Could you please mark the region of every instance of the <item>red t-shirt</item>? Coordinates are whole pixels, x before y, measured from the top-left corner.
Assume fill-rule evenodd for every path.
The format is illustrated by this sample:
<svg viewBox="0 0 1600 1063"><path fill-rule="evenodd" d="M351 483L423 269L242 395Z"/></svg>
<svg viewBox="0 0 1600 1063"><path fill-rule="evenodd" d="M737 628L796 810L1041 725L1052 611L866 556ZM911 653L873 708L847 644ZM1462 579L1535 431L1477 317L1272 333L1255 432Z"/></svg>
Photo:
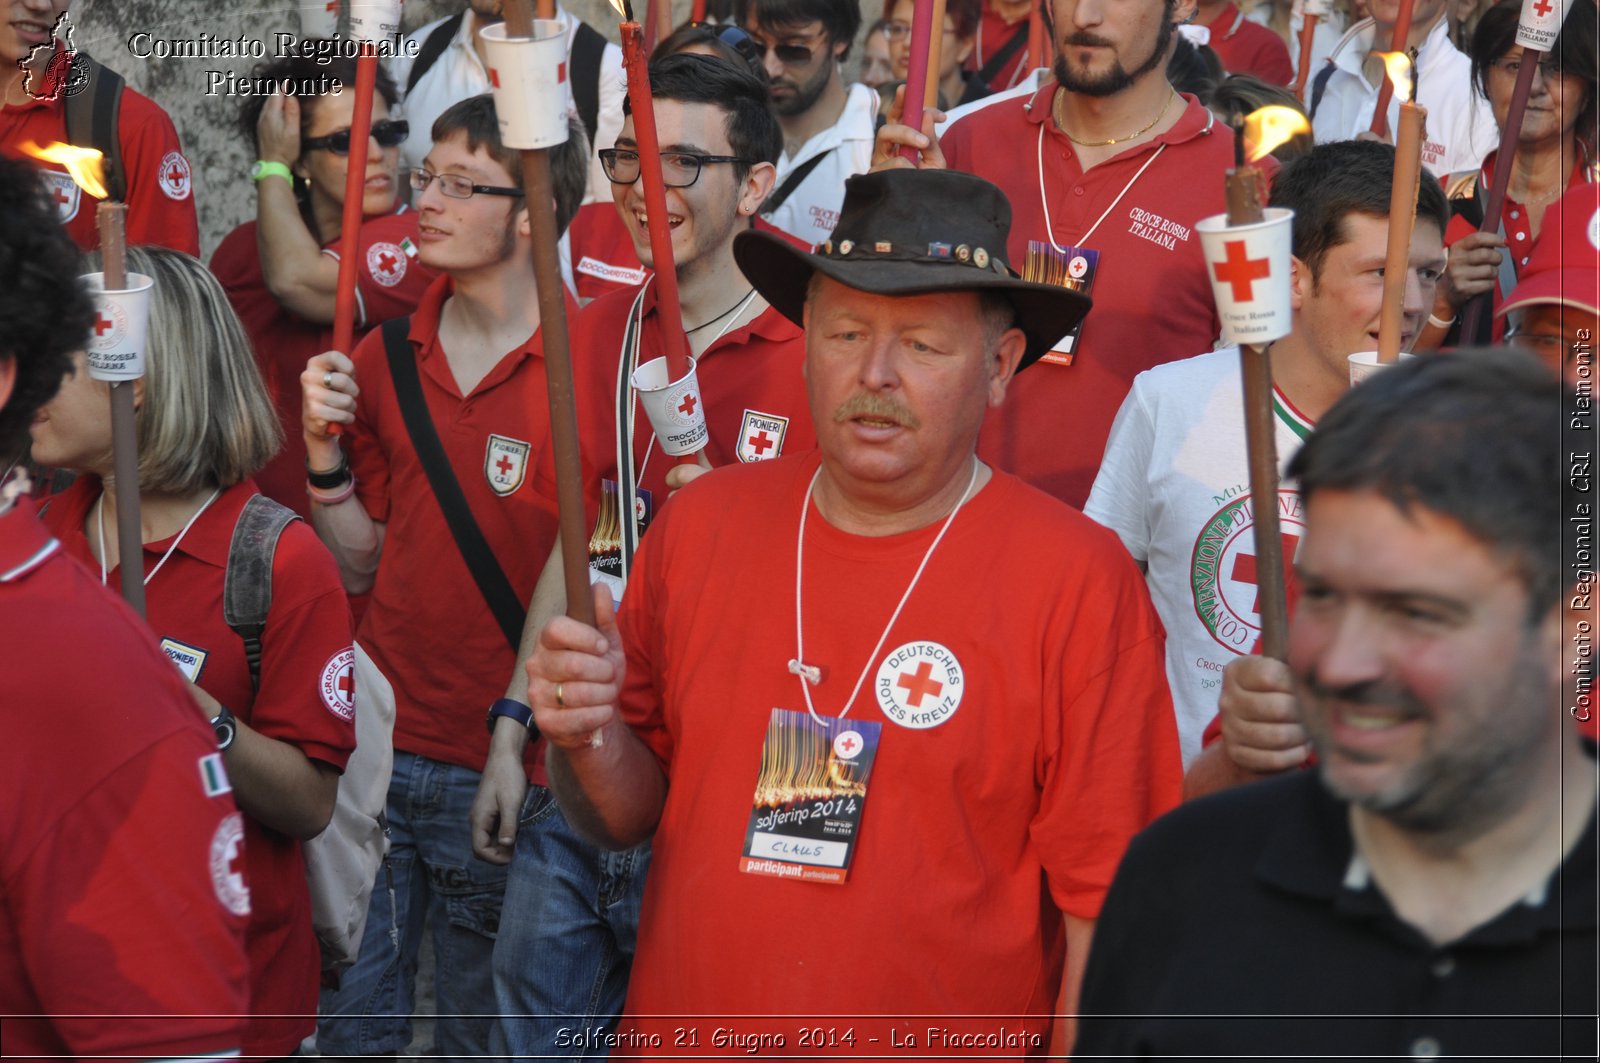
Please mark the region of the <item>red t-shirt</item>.
<svg viewBox="0 0 1600 1063"><path fill-rule="evenodd" d="M1210 348L1220 328L1194 222L1225 210L1223 172L1233 164L1232 133L1190 96L1177 125L1154 141L1134 147L1085 173L1069 140L1048 120L1055 86L1051 81L1029 99L1002 100L956 121L940 142L951 168L974 173L1000 186L1013 208L1008 258L1014 269L1026 261L1028 242L1047 239L1045 208L1040 196L1040 155L1049 204L1049 234L1060 247L1083 245L1101 253L1091 293L1094 305L1083 325L1071 366L1041 363L1015 379L1003 407L989 412L980 441L980 456L1077 508L1086 502L1115 414L1139 371Z"/></svg>
<svg viewBox="0 0 1600 1063"><path fill-rule="evenodd" d="M608 293L627 288L636 288L651 273L641 263L634 247L631 236L614 203L608 201L582 205L567 232L570 245L574 282L578 297L586 303Z"/></svg>
<svg viewBox="0 0 1600 1063"><path fill-rule="evenodd" d="M1178 801L1181 772L1173 712L1164 676L1162 631L1139 574L1113 533L1000 472L956 516L874 659L869 655L941 524L878 539L844 534L811 509L804 536L804 660L828 669L812 693L817 713L836 717L863 667L868 674L848 718L883 724L849 881L839 885L745 874L740 859L771 710L806 710L795 674L795 552L803 495L819 460L815 452L707 476L689 486L644 541L619 619L628 664L622 714L658 759L670 782L656 834L627 1006L637 1028L662 1034L668 1052L684 1015L887 1016L847 1022L862 1036L854 1051L881 1056L890 1034L931 1025L900 1016L1007 1015L1006 1026L1044 1033L1060 987L1059 911L1093 920L1129 838ZM787 1048L805 1054L792 1024L757 1018L735 1023L745 1033L789 1031ZM889 715L930 705L937 698L943 722L901 726ZM1006 1051L981 1044L956 1053ZM702 1021L701 1047L715 1024Z"/></svg>
<svg viewBox="0 0 1600 1063"><path fill-rule="evenodd" d="M8 665L0 670L0 700L6 719L0 762L7 797L0 805L0 1011L43 1018L4 1018L4 1052L18 1056L151 1058L224 1055L239 1048L248 996L244 933L250 899L239 850L244 830L232 799L206 769L216 764L215 738L174 670L157 651L147 628L47 537L28 500L0 519L0 638Z"/></svg>
<svg viewBox="0 0 1600 1063"><path fill-rule="evenodd" d="M332 325L307 321L283 307L268 290L261 268L254 220L237 227L223 240L212 257L211 269L221 283L252 342L257 361L273 395L286 441L277 455L254 478L263 493L310 520L306 490L306 452L302 433L300 376L310 358L332 348ZM393 213L364 220L358 237L361 250L356 275L356 342L381 321L411 313L436 275L417 260L418 216L401 204ZM323 254L339 259L340 239L323 248Z"/></svg>
<svg viewBox="0 0 1600 1063"><path fill-rule="evenodd" d="M1286 43L1272 30L1248 19L1233 3L1227 3L1208 25L1210 32L1209 47L1217 53L1227 73L1252 74L1272 84L1287 86L1293 81L1294 73Z"/></svg>
<svg viewBox="0 0 1600 1063"><path fill-rule="evenodd" d="M152 244L170 247L199 257L199 234L190 167L170 118L157 103L125 86L118 116L118 132L127 187L126 241L129 245ZM32 99L25 103L0 107L0 154L28 160L44 172L49 190L59 207L61 219L76 244L85 251L99 248L96 214L97 200L79 190L62 166L29 156L22 148L29 143L40 146L67 141L64 102Z"/></svg>
<svg viewBox="0 0 1600 1063"><path fill-rule="evenodd" d="M289 523L279 540L272 569L272 598L262 642L259 690L253 693L242 639L223 619L223 586L233 529L247 500L259 492L247 481L227 489L201 514L147 586L147 621L164 650L186 675L253 729L342 771L355 746L353 668L350 615L335 562L307 524ZM245 816L245 865L253 907L246 940L251 972L250 1021L244 1036L245 1055L288 1056L314 1027L321 964L300 842ZM44 520L68 553L96 573L99 569L84 531L100 495L99 479L85 475L51 501ZM178 536L145 545L145 572L149 574ZM117 586L119 568L110 569L107 585Z"/></svg>
<svg viewBox="0 0 1600 1063"><path fill-rule="evenodd" d="M358 630L358 639L393 686L397 705L394 748L481 772L489 749L484 713L504 692L515 665L514 653L477 588L453 538L404 425L380 333L374 331L354 351L355 377L360 387L356 419L344 436L359 499L372 519L387 526L369 607ZM431 284L413 315L409 332L428 409L475 520L521 601L527 603L558 534L557 508L541 330L509 353L464 397L437 337L440 313L453 288L447 275ZM531 773L539 761L531 746L526 761ZM576 316L576 304L567 296L567 318Z"/></svg>
<svg viewBox="0 0 1600 1063"><path fill-rule="evenodd" d="M989 3L985 1L977 32L974 49L964 67L972 72L981 71L1015 34L1022 34L1022 42L987 83L991 91L1000 92L1016 86L1028 72L1041 64L1029 58L1027 45L1028 17L1026 13L1015 22L1009 22Z"/></svg>
<svg viewBox="0 0 1600 1063"><path fill-rule="evenodd" d="M814 449L817 444L803 378L804 334L799 327L770 307L752 320L729 331L698 357L695 368L709 428L708 457L713 466L758 461ZM617 390L624 334L638 287L604 296L583 310L574 326L575 371L584 454L599 478L615 478ZM650 492L658 510L667 500L666 474L676 462L657 446L641 402L635 397L634 460L642 488ZM645 289L639 363L661 356L663 345L654 284Z"/></svg>

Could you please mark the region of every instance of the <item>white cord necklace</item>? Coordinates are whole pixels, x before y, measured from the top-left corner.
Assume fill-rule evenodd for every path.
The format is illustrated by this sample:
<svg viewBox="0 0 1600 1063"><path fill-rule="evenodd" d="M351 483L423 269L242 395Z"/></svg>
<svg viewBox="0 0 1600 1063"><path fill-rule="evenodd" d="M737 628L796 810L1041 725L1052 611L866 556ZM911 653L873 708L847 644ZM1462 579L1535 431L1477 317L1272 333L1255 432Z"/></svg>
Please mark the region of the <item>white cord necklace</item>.
<svg viewBox="0 0 1600 1063"><path fill-rule="evenodd" d="M1048 115L1040 124L1036 154L1039 190L1044 217L1045 233L1052 247L1058 252L1064 253L1065 249L1054 240L1049 204L1045 189L1042 153L1045 125L1054 115ZM1133 176L1085 233L1078 240L1078 246L1084 246L1099 226L1149 167L1165 149L1167 144L1163 142Z"/></svg>
<svg viewBox="0 0 1600 1063"><path fill-rule="evenodd" d="M199 518L219 496L222 490L219 486L189 519L153 569L143 579L143 583L146 587L165 564L194 524ZM106 585L108 579L103 514L104 491L96 503L96 516L102 586Z"/></svg>
<svg viewBox="0 0 1600 1063"><path fill-rule="evenodd" d="M814 707L809 686L821 683L821 667L805 663L803 645L802 598L804 533L814 488L821 471L820 464L810 481L804 498L797 536L795 602L796 632L796 657L788 662L788 670L799 678L804 701L811 717L818 722L823 722ZM981 465L974 456L971 476L965 489L926 551L900 600L879 637L839 714L841 719L847 716L889 633L911 595L931 557L962 507L972 495Z"/></svg>

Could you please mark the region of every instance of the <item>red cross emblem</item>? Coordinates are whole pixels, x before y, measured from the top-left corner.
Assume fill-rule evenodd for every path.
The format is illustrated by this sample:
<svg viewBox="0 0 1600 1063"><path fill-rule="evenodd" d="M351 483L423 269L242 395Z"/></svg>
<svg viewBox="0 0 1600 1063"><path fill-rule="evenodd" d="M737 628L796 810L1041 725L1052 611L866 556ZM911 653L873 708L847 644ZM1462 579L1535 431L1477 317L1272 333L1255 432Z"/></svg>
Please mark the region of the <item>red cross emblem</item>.
<svg viewBox="0 0 1600 1063"><path fill-rule="evenodd" d="M1256 593L1252 600L1251 611L1260 616L1257 555L1240 553L1235 558L1229 577L1235 581L1256 586ZM1286 562L1294 558L1300 537L1283 532L1280 536L1284 558Z"/></svg>
<svg viewBox="0 0 1600 1063"><path fill-rule="evenodd" d="M1553 9L1552 5L1546 0L1538 0L1533 6L1534 11L1542 18L1549 15Z"/></svg>
<svg viewBox="0 0 1600 1063"><path fill-rule="evenodd" d="M97 314L94 327L94 331L97 336L102 336L114 327L114 323L103 314Z"/></svg>
<svg viewBox="0 0 1600 1063"><path fill-rule="evenodd" d="M53 187L52 193L56 201L59 205L64 206L71 201L71 197L67 192L65 188L58 185Z"/></svg>
<svg viewBox="0 0 1600 1063"><path fill-rule="evenodd" d="M392 272L398 264L397 258L390 254L385 252L379 254L379 264L381 269L385 272Z"/></svg>
<svg viewBox="0 0 1600 1063"><path fill-rule="evenodd" d="M339 4L339 0L327 0L325 7L325 11L337 15Z"/></svg>
<svg viewBox="0 0 1600 1063"><path fill-rule="evenodd" d="M175 187L181 187L185 179L185 173L180 167L175 164L167 170L166 176L170 183Z"/></svg>
<svg viewBox="0 0 1600 1063"><path fill-rule="evenodd" d="M507 456L501 455L499 459L495 462L496 468L504 475L509 475L514 466Z"/></svg>
<svg viewBox="0 0 1600 1063"><path fill-rule="evenodd" d="M766 431L762 430L747 438L747 442L756 452L758 457L762 457L767 449L771 449L774 444Z"/></svg>
<svg viewBox="0 0 1600 1063"><path fill-rule="evenodd" d="M492 67L489 70L489 79L493 88L501 88L501 85L497 70Z"/></svg>
<svg viewBox="0 0 1600 1063"><path fill-rule="evenodd" d="M337 687L340 693L348 700L353 700L355 685L352 672L348 671L342 671L338 677L337 682Z"/></svg>
<svg viewBox="0 0 1600 1063"><path fill-rule="evenodd" d="M1245 241L1241 240L1230 240L1225 243L1225 262L1213 264L1215 280L1231 285L1233 299L1237 302L1247 302L1253 299L1253 281L1269 278L1271 272L1270 263L1266 258L1256 259L1248 258Z"/></svg>
<svg viewBox="0 0 1600 1063"><path fill-rule="evenodd" d="M901 673L896 684L907 691L907 705L914 709L920 708L924 696L939 696L944 684L931 678L932 666L930 662L924 660L918 666L914 673Z"/></svg>
<svg viewBox="0 0 1600 1063"><path fill-rule="evenodd" d="M677 408L686 417L692 417L698 401L696 397L693 393L687 393Z"/></svg>
<svg viewBox="0 0 1600 1063"><path fill-rule="evenodd" d="M843 752L847 754L854 752L859 744L853 735L848 734L841 737L839 744Z"/></svg>

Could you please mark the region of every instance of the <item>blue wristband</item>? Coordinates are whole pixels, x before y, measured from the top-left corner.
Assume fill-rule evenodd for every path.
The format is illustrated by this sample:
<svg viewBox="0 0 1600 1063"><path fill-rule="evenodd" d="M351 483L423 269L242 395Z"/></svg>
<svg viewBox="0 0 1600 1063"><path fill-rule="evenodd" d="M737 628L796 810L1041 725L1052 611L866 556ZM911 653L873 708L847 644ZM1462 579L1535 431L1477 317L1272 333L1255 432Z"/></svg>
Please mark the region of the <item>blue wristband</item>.
<svg viewBox="0 0 1600 1063"><path fill-rule="evenodd" d="M504 716L512 719L531 730L532 711L529 706L512 698L500 698L493 703L487 714L487 727L492 737L497 718Z"/></svg>

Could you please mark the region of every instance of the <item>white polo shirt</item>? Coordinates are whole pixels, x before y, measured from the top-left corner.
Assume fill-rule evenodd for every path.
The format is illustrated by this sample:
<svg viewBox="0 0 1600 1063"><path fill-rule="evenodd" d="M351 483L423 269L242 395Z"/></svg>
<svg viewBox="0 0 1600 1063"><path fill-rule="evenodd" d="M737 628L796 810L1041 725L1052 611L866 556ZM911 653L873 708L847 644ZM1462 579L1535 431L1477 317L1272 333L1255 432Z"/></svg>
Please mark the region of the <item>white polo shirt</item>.
<svg viewBox="0 0 1600 1063"><path fill-rule="evenodd" d="M815 135L792 155L783 155L777 162L776 188L781 187L790 172L819 155L827 155L765 220L788 234L812 244L820 243L829 237L837 222L844 195L844 180L869 169L874 145L879 96L876 90L858 83L851 86L845 106L837 122Z"/></svg>
<svg viewBox="0 0 1600 1063"><path fill-rule="evenodd" d="M1477 169L1486 155L1498 144L1499 135L1490 104L1473 88L1469 60L1449 39L1447 20L1441 19L1418 51L1418 103L1427 110L1422 162L1436 177ZM1320 143L1353 138L1370 127L1379 91L1361 72L1375 35L1374 22L1370 17L1354 24L1328 57L1334 67L1313 117L1314 138ZM1397 129L1400 99L1392 98L1388 110L1389 129Z"/></svg>

